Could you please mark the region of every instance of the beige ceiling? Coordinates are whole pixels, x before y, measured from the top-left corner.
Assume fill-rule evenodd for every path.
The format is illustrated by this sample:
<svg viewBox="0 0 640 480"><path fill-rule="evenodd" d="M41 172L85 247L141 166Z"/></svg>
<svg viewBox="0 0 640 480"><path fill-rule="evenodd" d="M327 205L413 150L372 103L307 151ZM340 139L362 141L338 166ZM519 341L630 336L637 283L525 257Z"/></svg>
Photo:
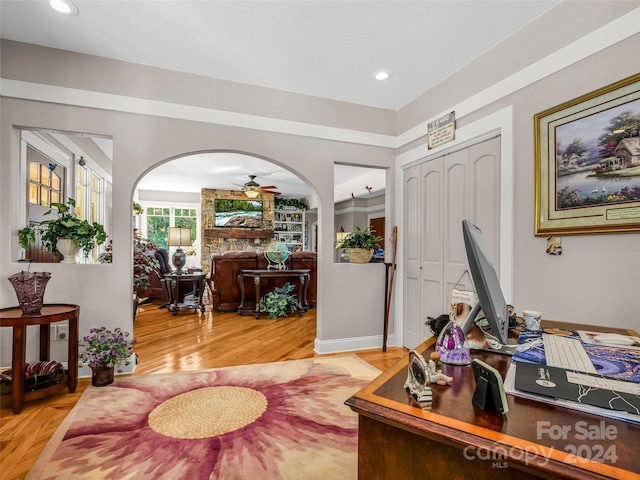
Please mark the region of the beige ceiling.
<svg viewBox="0 0 640 480"><path fill-rule="evenodd" d="M74 17L63 16L50 8L46 0L0 0L0 30L2 38L257 85L394 110L405 105L557 4L559 0L436 0L388 1L348 0L330 1L300 0L289 1L147 0L75 0L80 13ZM393 77L384 83L374 82L372 72L383 68L393 70Z"/></svg>

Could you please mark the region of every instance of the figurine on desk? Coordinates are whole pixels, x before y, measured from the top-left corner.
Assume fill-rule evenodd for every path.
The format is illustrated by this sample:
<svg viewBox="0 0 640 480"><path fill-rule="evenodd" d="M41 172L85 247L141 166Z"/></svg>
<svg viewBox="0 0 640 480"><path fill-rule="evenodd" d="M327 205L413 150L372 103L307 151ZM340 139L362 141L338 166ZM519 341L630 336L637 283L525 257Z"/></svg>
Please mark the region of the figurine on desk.
<svg viewBox="0 0 640 480"><path fill-rule="evenodd" d="M436 383L439 385L450 385L453 380L453 377L450 377L442 373L441 369L438 368L440 360L440 354L437 352L433 352L430 354L430 358L428 362L428 369L429 379L431 383Z"/></svg>

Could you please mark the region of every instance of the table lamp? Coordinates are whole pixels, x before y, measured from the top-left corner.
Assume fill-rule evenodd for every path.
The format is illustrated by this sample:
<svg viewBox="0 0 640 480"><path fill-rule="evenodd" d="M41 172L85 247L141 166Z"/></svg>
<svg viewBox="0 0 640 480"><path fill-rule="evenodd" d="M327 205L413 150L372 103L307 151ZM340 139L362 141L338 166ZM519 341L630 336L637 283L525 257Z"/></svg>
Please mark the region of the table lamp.
<svg viewBox="0 0 640 480"><path fill-rule="evenodd" d="M186 263L186 255L181 247L184 246L191 246L192 242L191 237L191 229L183 227L169 227L168 242L167 241L168 246L175 246L177 248L172 258L172 261L176 269L175 275L183 274L182 268Z"/></svg>

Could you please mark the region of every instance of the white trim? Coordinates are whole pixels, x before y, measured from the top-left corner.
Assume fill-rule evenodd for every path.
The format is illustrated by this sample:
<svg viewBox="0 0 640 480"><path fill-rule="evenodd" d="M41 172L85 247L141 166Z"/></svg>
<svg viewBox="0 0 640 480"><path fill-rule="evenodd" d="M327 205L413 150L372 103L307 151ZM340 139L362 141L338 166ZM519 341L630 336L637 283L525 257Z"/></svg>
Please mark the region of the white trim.
<svg viewBox="0 0 640 480"><path fill-rule="evenodd" d="M3 77L0 81L0 92L1 96L101 109L105 110L186 120L295 135L389 148L395 148L396 140L394 136L280 119L214 109L105 93L5 79Z"/></svg>
<svg viewBox="0 0 640 480"><path fill-rule="evenodd" d="M314 351L319 354L325 354L364 350L381 348L383 344L383 339L382 335L374 335L376 336L359 337L345 338L329 340L321 340L316 337L314 344ZM395 334L389 334L387 340L387 346L397 346Z"/></svg>

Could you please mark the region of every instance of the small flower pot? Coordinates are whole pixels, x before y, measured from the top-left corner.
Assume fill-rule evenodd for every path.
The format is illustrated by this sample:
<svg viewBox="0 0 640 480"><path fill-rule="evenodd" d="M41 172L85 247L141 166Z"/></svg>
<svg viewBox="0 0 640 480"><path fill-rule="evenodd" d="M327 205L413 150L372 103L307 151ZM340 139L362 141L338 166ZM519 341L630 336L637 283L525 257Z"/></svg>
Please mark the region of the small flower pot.
<svg viewBox="0 0 640 480"><path fill-rule="evenodd" d="M92 386L100 387L110 385L114 380L114 367L96 366L91 366L92 373L92 377L91 382Z"/></svg>

